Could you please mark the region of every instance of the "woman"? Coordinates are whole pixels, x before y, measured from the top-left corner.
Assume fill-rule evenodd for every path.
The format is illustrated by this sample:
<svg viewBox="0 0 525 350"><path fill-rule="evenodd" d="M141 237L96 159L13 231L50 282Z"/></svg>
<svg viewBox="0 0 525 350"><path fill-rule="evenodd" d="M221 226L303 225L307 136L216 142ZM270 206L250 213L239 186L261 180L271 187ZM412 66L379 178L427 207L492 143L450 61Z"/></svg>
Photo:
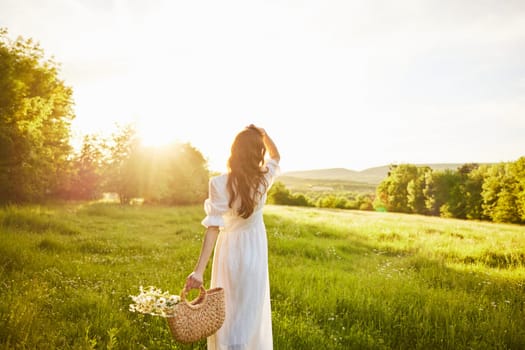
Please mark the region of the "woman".
<svg viewBox="0 0 525 350"><path fill-rule="evenodd" d="M212 178L209 183L209 196L204 205L206 214L202 224L207 227L199 259L194 271L188 276L185 289L199 288L203 283L203 274L215 245L210 288L223 287L225 292L226 318L223 325L216 334L208 338L208 349L217 350L264 350L273 348L271 322L266 229L263 220L262 210L269 189L279 169L280 155L273 141L263 129L250 125L236 136L231 148L231 153L228 163L228 173ZM269 159L265 161L266 150L269 154Z"/></svg>

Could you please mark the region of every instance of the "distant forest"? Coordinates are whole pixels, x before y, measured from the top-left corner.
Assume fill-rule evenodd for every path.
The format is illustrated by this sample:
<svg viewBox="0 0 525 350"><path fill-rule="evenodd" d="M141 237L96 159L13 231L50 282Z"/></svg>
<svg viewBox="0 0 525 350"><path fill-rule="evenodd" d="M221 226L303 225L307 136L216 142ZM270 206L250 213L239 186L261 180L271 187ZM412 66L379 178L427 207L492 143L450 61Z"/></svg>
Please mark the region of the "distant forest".
<svg viewBox="0 0 525 350"><path fill-rule="evenodd" d="M383 208L388 211L422 214L464 219L489 220L496 222L516 223L525 224L525 156L515 161L488 165L466 164L455 170L435 171L427 167L418 167L410 164L393 166L387 177L379 185L376 191L375 208Z"/></svg>
<svg viewBox="0 0 525 350"><path fill-rule="evenodd" d="M409 164L391 165L388 172L377 186L368 183L304 178L300 179L284 175L269 194L270 202L278 204L311 206L350 209L371 210L421 214L463 219L484 220L509 223L525 224L525 157L521 157L517 161L493 164L465 164L453 169L448 166L435 167ZM292 174L302 176L311 176L311 171Z"/></svg>

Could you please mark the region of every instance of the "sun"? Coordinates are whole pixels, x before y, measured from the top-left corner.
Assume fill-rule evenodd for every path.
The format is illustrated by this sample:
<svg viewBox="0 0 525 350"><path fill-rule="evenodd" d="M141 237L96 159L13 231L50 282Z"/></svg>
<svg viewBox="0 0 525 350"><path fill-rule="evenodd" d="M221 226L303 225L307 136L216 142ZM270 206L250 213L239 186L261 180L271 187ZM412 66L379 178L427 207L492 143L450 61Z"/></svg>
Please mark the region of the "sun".
<svg viewBox="0 0 525 350"><path fill-rule="evenodd" d="M141 123L137 125L137 133L143 145L149 147L155 147L164 146L173 143L177 141L177 136L173 133L173 129L165 124L159 123L149 122L151 123Z"/></svg>

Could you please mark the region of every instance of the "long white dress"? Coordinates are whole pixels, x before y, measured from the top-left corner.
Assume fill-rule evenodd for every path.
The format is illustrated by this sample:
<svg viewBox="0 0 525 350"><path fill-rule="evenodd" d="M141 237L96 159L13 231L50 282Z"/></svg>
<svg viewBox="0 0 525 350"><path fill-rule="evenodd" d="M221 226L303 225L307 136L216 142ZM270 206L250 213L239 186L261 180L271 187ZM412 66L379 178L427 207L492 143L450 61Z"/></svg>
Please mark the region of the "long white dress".
<svg viewBox="0 0 525 350"><path fill-rule="evenodd" d="M219 287L225 288L226 317L223 325L216 334L208 338L208 350L268 350L273 348L269 280L268 269L268 255L266 231L263 219L263 207L268 194L264 193L251 216L245 219L237 215L235 209L228 208L229 194L226 186L228 175L223 174L211 179L209 183L209 197L204 204L205 211L207 215L201 223L205 226L221 226L214 253L210 288ZM270 159L264 164L268 169L266 176L269 189L279 169L278 161Z"/></svg>

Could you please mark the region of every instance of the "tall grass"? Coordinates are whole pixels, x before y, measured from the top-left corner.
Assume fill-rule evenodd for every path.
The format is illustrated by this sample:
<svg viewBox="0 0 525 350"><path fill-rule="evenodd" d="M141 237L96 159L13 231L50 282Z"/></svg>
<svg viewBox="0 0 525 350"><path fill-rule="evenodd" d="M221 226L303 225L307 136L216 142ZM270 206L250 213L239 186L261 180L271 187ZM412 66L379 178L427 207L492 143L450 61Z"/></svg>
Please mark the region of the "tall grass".
<svg viewBox="0 0 525 350"><path fill-rule="evenodd" d="M522 349L525 343L525 227L406 215L268 206L265 213L268 233L274 343L276 349ZM173 208L159 207L127 207L85 204L41 207L10 207L0 210L0 349L205 349L205 342L184 346L171 340L165 320L128 312L129 294L137 294L139 285L154 285L178 294L194 264L200 247L203 229L200 225L202 206Z"/></svg>
<svg viewBox="0 0 525 350"><path fill-rule="evenodd" d="M335 349L358 348L382 349L521 349L525 343L524 291L525 281L525 227L479 223L404 215L287 208L273 208L267 211L271 241L270 248L276 255L271 259L275 296L280 305L281 299L286 307L276 309L281 317L274 317L274 328L276 333L286 334L282 348L294 349L294 344L303 344L302 349L315 345L306 335L308 330L325 339L324 348ZM301 327L307 326L307 330L299 331L289 324Z"/></svg>

